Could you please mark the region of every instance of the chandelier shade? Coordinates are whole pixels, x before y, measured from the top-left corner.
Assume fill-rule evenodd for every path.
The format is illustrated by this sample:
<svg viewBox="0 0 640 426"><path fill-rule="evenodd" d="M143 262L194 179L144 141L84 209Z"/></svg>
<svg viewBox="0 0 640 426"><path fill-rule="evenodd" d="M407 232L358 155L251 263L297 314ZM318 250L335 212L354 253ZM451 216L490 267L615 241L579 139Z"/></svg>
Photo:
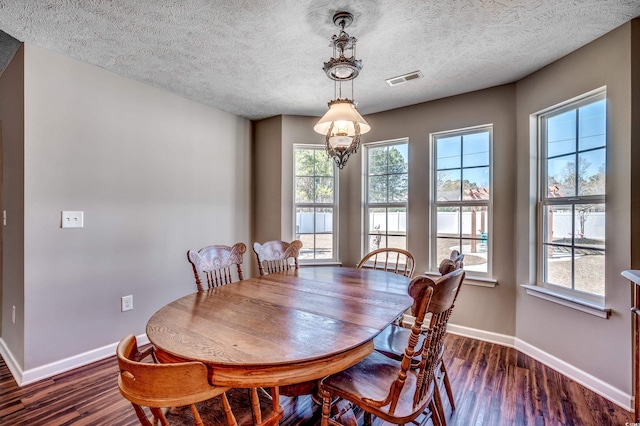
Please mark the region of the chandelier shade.
<svg viewBox="0 0 640 426"><path fill-rule="evenodd" d="M326 135L332 123L335 131L337 131L337 128L343 129L347 129L349 136L355 136L354 123L358 124L360 128L360 134L364 134L370 131L371 127L363 117L358 112L354 103L348 99L340 99L329 102L329 109L313 128L315 132Z"/></svg>

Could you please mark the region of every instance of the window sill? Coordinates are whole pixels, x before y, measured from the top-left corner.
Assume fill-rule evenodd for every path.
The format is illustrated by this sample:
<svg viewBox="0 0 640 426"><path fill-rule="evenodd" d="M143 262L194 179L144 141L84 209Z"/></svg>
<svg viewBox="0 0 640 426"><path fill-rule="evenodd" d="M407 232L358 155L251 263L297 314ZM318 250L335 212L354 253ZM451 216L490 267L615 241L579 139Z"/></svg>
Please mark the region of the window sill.
<svg viewBox="0 0 640 426"><path fill-rule="evenodd" d="M498 284L498 280L491 278L480 277L466 276L465 275L464 284L469 285L481 287L492 288L496 287ZM441 276L438 272L426 271L425 274L431 277L437 277Z"/></svg>
<svg viewBox="0 0 640 426"><path fill-rule="evenodd" d="M343 263L336 261L309 261L303 262L305 261L299 261L299 266L302 267L313 267L328 266L332 266L341 267Z"/></svg>
<svg viewBox="0 0 640 426"><path fill-rule="evenodd" d="M607 319L610 317L611 309L585 300L563 294L540 286L532 285L522 285L528 295L536 297L574 309L583 312L602 318Z"/></svg>

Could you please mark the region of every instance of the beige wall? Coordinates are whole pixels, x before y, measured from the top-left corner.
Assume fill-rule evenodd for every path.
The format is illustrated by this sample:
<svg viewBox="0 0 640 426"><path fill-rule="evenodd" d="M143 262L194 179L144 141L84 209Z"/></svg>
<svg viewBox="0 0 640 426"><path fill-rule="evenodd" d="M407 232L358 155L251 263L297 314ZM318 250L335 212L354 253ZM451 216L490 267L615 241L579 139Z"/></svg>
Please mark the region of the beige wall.
<svg viewBox="0 0 640 426"><path fill-rule="evenodd" d="M21 47L0 78L0 119L2 123L2 155L3 159L2 182L2 203L7 212L7 224L2 231L3 252L2 271L2 337L4 344L11 348L15 360L19 363L24 362L24 312L23 308L25 297L23 284L24 280L24 218L24 175L23 171L24 157L24 48ZM12 323L12 306L16 306L16 324Z"/></svg>
<svg viewBox="0 0 640 426"><path fill-rule="evenodd" d="M493 277L499 282L495 289L464 285L451 323L511 338L515 346L530 346L545 354L559 366L565 363L611 388L619 402L631 393L631 334L629 310L629 284L619 274L631 266L631 199L638 203L638 178L631 187L631 163L640 160L638 120L632 121L632 87L635 101L634 117L640 103L640 62L639 21L635 20L520 81L515 83L367 116L373 130L362 138L364 143L404 138L409 139L409 202L408 245L417 260L417 271L429 270L429 194L430 180L429 133L493 123L494 134L493 155ZM536 147L530 143L530 114L605 85L608 89L608 133L607 226L606 305L614 310L611 318L607 320L526 295L520 284L535 284L535 241ZM344 265L355 265L362 255L362 152L350 157L346 167L340 171L340 259ZM293 142L314 139L312 127L316 117L283 117L281 135L269 135L281 144L280 159L291 152ZM289 207L283 207L260 225L284 227ZM637 237L640 226L640 215L634 214L633 231ZM281 181L291 180L291 175L273 170ZM640 253L636 253L634 265L639 266ZM257 181L256 191L261 191L261 179ZM634 64L632 85L632 51Z"/></svg>
<svg viewBox="0 0 640 426"><path fill-rule="evenodd" d="M517 284L533 284L535 247L532 230L535 223L535 188L532 184L536 173L534 160L535 148L530 142L530 115L564 101L605 86L607 90L607 202L605 286L606 306L612 309L611 318L607 320L526 295L522 288L517 290L517 338L570 364L623 391L631 393L631 343L629 282L620 276L621 271L630 268L631 227L631 168L640 158L632 158L631 73L631 24L627 23L621 27L522 80L517 83L518 152L517 223L514 234L531 236L516 241L516 260Z"/></svg>
<svg viewBox="0 0 640 426"><path fill-rule="evenodd" d="M214 243L229 244L242 241L249 245L251 217L250 122L52 52L27 44L24 51L24 251L19 238L5 239L4 253L24 252L24 261L13 266L24 269L24 283L4 279L8 287L24 288L24 301L10 291L4 293L3 308L5 318L14 303L24 323L16 324L16 337L4 317L3 340L25 372L112 344L128 333L144 334L146 321L159 307L195 289L191 269L186 259L186 250ZM84 229L60 229L61 210L84 210ZM131 294L134 298L134 311L120 313L120 297ZM9 220L19 215L10 202Z"/></svg>

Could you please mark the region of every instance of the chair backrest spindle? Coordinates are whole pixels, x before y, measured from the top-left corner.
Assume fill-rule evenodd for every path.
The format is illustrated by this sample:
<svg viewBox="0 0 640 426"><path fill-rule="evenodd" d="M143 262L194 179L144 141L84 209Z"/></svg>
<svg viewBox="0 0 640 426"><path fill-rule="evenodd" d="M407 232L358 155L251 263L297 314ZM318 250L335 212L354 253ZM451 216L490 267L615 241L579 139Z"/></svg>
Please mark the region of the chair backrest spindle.
<svg viewBox="0 0 640 426"><path fill-rule="evenodd" d="M262 244L255 242L253 248L256 255L259 269L259 275L264 275L299 268L298 259L300 250L302 247L302 242L299 240L295 240L290 243L282 241L269 241Z"/></svg>
<svg viewBox="0 0 640 426"><path fill-rule="evenodd" d="M198 291L204 291L203 281L205 281L208 289L210 288L231 283L234 279L233 274L235 273L238 280L243 280L243 272L242 270L243 256L246 251L246 245L243 243L237 243L232 246L220 245L212 245L204 247L197 251L191 250L187 251L187 257L192 266Z"/></svg>
<svg viewBox="0 0 640 426"><path fill-rule="evenodd" d="M413 255L406 250L395 248L381 248L372 251L365 255L360 261L357 266L359 268L369 268L382 270L399 274L409 277L412 277L415 269L415 261Z"/></svg>

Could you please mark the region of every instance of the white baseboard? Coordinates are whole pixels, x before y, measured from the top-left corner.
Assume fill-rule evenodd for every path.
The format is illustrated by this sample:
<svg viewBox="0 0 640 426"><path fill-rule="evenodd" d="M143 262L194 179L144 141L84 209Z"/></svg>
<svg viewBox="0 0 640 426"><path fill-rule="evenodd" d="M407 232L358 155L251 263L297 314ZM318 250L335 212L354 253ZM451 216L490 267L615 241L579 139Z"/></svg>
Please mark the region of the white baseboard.
<svg viewBox="0 0 640 426"><path fill-rule="evenodd" d="M634 403L633 396L619 389L614 387L598 378L538 348L512 336L505 335L448 323L447 332L454 334L511 347L549 367L580 384L619 406L628 411L633 411Z"/></svg>
<svg viewBox="0 0 640 426"><path fill-rule="evenodd" d="M447 332L453 334L476 339L509 347L514 347L515 337L502 334L472 328L449 323L447 326Z"/></svg>
<svg viewBox="0 0 640 426"><path fill-rule="evenodd" d="M515 348L523 353L566 376L612 402L618 405L628 411L633 411L633 396L614 387L598 378L574 366L519 339L515 339Z"/></svg>
<svg viewBox="0 0 640 426"><path fill-rule="evenodd" d="M24 371L8 349L4 341L0 337L0 352L11 373L19 386L22 386L39 381L64 372L83 366L115 355L117 346L119 342L114 343L48 364ZM145 333L136 337L139 345L144 345L150 343Z"/></svg>
<svg viewBox="0 0 640 426"><path fill-rule="evenodd" d="M23 372L19 363L17 362L12 353L8 348L5 341L0 337L0 354L5 362L10 372L16 381L19 387L21 384L22 376Z"/></svg>

